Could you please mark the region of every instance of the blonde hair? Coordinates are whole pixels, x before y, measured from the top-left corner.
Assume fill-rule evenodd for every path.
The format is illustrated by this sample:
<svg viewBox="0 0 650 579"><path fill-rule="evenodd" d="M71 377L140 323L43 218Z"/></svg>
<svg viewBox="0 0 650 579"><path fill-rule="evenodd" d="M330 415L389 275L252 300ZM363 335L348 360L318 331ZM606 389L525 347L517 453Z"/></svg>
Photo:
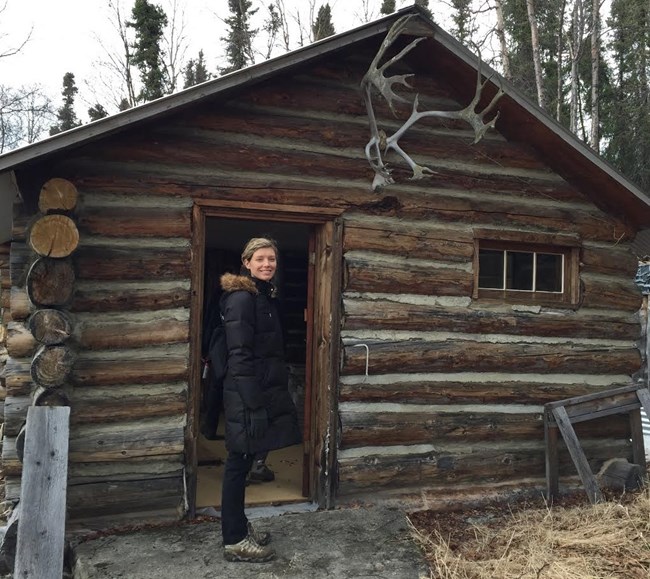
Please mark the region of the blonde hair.
<svg viewBox="0 0 650 579"><path fill-rule="evenodd" d="M242 263L251 260L254 253L258 250L264 248L272 248L277 258L278 254L278 248L276 243L272 238L260 237L258 238L253 238L248 241L243 250L241 256Z"/></svg>

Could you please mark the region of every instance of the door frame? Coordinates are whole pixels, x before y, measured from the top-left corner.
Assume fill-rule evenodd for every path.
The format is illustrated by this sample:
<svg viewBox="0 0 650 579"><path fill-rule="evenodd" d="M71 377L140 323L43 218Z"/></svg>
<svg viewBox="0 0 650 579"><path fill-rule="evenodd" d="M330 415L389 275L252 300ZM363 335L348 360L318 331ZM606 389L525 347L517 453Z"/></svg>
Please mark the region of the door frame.
<svg viewBox="0 0 650 579"><path fill-rule="evenodd" d="M305 395L305 424L309 424L309 435L303 443L305 462L303 466L304 486L309 488L309 500L316 501L322 509L334 507L337 479L336 458L338 423L338 387L340 348L340 306L342 282L342 209L309 206L235 202L209 199L194 199L192 219L192 261L190 323L190 356L189 365L187 423L185 434L185 447L186 509L190 517L194 518L196 511L198 460L197 446L201 389L201 329L204 299L203 283L205 267L204 260L207 218L220 218L275 221L312 225L316 227L310 237L309 271L308 302L308 336L306 369L310 368ZM328 291L318 291L319 286L326 287ZM325 279L332 280L329 284L320 283Z"/></svg>

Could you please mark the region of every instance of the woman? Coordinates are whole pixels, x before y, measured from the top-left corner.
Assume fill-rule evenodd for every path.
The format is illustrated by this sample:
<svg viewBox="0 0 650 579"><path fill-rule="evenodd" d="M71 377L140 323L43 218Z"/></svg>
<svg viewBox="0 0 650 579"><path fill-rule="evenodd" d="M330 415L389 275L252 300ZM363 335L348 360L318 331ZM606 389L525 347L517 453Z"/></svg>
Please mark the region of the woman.
<svg viewBox="0 0 650 579"><path fill-rule="evenodd" d="M220 302L228 348L228 369L224 384L225 441L228 452L224 473L222 495L222 528L225 558L230 561L262 562L271 560L276 554L268 545L271 534L255 531L247 519L244 511L246 479L255 455L299 443L301 439L295 407L288 391L288 376L285 362L281 327L272 280L276 272L278 252L274 241L266 238L253 238L246 245L241 256L245 275L224 274L220 281L224 292Z"/></svg>

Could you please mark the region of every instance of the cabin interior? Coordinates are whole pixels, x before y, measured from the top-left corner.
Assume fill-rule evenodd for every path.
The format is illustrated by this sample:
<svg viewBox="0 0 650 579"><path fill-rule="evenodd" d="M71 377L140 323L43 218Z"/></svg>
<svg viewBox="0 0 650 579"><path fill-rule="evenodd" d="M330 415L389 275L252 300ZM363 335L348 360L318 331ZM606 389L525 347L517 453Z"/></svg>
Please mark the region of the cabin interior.
<svg viewBox="0 0 650 579"><path fill-rule="evenodd" d="M275 282L278 290L285 334L285 349L290 378L289 389L297 409L304 440L309 440L308 433L304 432L305 424L305 378L307 322L308 252L310 226L303 224L208 217L206 225L206 238L204 260L204 283L203 316L217 303L221 294L219 279L224 272L238 273L241 265L240 252L249 238L256 237L270 237L277 242L280 252ZM265 464L275 473L275 480L268 482L250 482L246 496L247 505L275 505L304 501L308 496L308 487L304 465L305 457L303 445L299 445L269 453ZM209 440L200 432L197 446L198 465L196 509L220 508L222 475L226 456L223 413L221 411L215 440ZM205 419L209 381L204 379L202 383L201 407L200 412L202 423Z"/></svg>

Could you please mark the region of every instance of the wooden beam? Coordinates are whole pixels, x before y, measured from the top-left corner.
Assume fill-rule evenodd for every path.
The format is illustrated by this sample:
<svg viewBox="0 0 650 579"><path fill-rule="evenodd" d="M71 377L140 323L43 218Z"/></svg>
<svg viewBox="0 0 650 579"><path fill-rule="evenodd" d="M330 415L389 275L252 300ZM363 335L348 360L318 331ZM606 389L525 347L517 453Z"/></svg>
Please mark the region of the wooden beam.
<svg viewBox="0 0 650 579"><path fill-rule="evenodd" d="M63 573L65 529L69 423L69 407L31 407L28 411L21 496L21 512L18 528L16 561L14 576L29 579L60 579Z"/></svg>
<svg viewBox="0 0 650 579"><path fill-rule="evenodd" d="M568 415L564 407L560 406L551 410L556 423L565 441L567 448L576 467L581 480L585 488L591 504L603 501L600 489L578 440Z"/></svg>

